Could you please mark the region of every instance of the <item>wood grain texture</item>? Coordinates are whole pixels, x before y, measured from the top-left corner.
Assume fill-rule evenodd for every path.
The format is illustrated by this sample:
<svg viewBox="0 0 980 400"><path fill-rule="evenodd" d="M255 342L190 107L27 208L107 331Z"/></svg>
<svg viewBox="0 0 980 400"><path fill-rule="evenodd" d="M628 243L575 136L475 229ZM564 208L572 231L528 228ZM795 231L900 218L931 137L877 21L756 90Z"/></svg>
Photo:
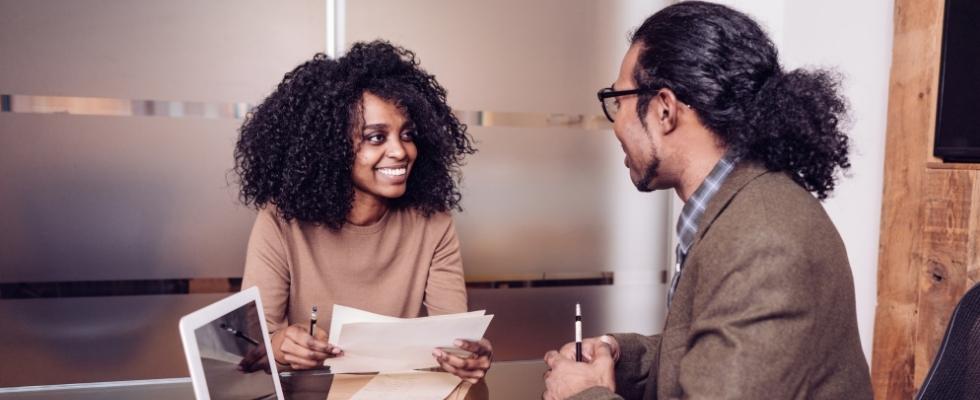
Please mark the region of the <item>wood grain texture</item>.
<svg viewBox="0 0 980 400"><path fill-rule="evenodd" d="M972 206L969 222L968 256L967 267L967 273L969 281L967 286L967 290L980 281L980 171L973 171L972 176L974 182L971 202Z"/></svg>
<svg viewBox="0 0 980 400"><path fill-rule="evenodd" d="M931 161L927 163L927 168L932 169L940 169L963 170L980 170L980 163L946 163L939 161Z"/></svg>
<svg viewBox="0 0 980 400"><path fill-rule="evenodd" d="M872 378L876 399L908 399L914 395L915 343L920 279L924 272L924 249L920 233L924 214L923 179L928 163L936 161L931 155L937 96L943 0L896 0L892 65L890 81L885 160L884 187L880 234L878 286L878 303L872 359Z"/></svg>
<svg viewBox="0 0 980 400"><path fill-rule="evenodd" d="M921 241L916 247L922 251L914 259L922 260L925 270L919 276L919 290L916 326L914 340L914 379L916 390L924 380L941 342L953 308L967 288L968 245L970 234L970 219L974 181L973 174L968 171L950 170L926 171L923 182L923 220Z"/></svg>
<svg viewBox="0 0 980 400"><path fill-rule="evenodd" d="M914 341L914 323L909 323L916 320L916 304L907 304L901 305L893 303L885 304L879 303L876 309L875 328L875 334L873 347L874 351L873 385L876 399L909 399L916 383L913 382L914 368L911 357ZM879 360L889 355L900 355L904 357L892 357L892 359L909 360L900 364L890 365L885 368L879 365Z"/></svg>
<svg viewBox="0 0 980 400"><path fill-rule="evenodd" d="M335 374L326 400L344 400L352 398L374 378L377 374ZM459 400L482 399L489 397L477 397L482 393L488 393L486 382L481 380L478 384L472 385L466 382L461 382L446 398L446 400ZM474 388L477 390L470 390Z"/></svg>

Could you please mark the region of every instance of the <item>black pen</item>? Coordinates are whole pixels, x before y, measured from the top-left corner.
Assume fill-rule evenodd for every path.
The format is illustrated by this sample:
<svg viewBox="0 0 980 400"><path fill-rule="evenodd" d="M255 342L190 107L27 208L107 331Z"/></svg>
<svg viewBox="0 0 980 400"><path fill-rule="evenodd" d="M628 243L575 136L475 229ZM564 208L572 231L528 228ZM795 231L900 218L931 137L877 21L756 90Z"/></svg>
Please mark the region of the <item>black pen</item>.
<svg viewBox="0 0 980 400"><path fill-rule="evenodd" d="M582 337L581 324L582 324L580 303L576 303L575 312L575 333L576 355L576 362L582 362Z"/></svg>
<svg viewBox="0 0 980 400"><path fill-rule="evenodd" d="M315 337L314 333L317 320L317 312L318 310L316 305L313 305L312 308L310 320L310 326L309 333L310 335Z"/></svg>

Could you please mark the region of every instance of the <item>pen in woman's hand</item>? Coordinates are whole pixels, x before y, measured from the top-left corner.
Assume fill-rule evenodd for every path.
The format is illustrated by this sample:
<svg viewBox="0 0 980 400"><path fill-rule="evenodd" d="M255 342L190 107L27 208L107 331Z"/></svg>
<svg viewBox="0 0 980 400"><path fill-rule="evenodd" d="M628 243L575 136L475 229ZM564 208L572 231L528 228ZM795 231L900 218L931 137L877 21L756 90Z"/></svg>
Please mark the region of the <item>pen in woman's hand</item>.
<svg viewBox="0 0 980 400"><path fill-rule="evenodd" d="M317 312L318 310L316 305L313 305L312 308L310 320L310 327L309 332L310 336L314 336L316 323L317 321Z"/></svg>
<svg viewBox="0 0 980 400"><path fill-rule="evenodd" d="M580 304L576 302L575 311L575 335L576 357L576 362L582 362L582 333L581 326L582 322L581 317L581 311Z"/></svg>

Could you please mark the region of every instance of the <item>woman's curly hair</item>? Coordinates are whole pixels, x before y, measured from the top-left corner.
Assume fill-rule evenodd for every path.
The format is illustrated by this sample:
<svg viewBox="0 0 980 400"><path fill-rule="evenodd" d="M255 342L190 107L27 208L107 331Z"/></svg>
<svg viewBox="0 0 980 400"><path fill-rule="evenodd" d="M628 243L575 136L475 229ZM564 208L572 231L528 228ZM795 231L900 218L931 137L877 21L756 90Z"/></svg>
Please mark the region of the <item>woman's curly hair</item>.
<svg viewBox="0 0 980 400"><path fill-rule="evenodd" d="M668 7L648 18L632 36L631 43L643 45L634 77L639 89L649 89L638 98L637 113L645 116L654 90L670 88L679 100L694 107L700 121L719 137L736 156L764 164L768 170L787 172L797 183L824 200L835 186L838 169L849 169L849 138L843 131L848 109L839 91L839 78L832 73L821 70L784 72L780 67L776 48L759 25L746 15L725 6L697 1L686 1Z"/></svg>
<svg viewBox="0 0 980 400"><path fill-rule="evenodd" d="M419 152L408 180L405 194L388 205L393 208L414 208L427 215L459 208L461 197L458 187L463 156L476 152L465 125L459 122L446 102L446 91L433 76L421 69L413 52L384 41L354 44L347 54L334 61L319 53L287 74L274 91L245 118L235 150L235 174L241 187L239 197L244 204L257 208L274 205L283 219L324 225L336 230L344 225L354 198L352 175L355 152L353 130L363 124L362 97L366 91L396 105L415 126L414 141Z"/></svg>

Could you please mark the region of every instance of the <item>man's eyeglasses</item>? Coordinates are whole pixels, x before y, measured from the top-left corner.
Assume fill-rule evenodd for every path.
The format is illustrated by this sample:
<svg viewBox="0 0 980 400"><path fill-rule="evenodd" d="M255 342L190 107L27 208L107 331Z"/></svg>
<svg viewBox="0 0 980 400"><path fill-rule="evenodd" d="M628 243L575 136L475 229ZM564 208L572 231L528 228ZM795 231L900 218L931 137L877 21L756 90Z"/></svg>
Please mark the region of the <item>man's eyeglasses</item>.
<svg viewBox="0 0 980 400"><path fill-rule="evenodd" d="M604 114L610 122L614 122L614 117L619 110L619 103L617 97L642 93L658 92L662 89L633 89L616 91L609 87L600 90L597 94L597 96L602 106ZM679 103L688 109L692 109L691 105L684 103Z"/></svg>
<svg viewBox="0 0 980 400"><path fill-rule="evenodd" d="M633 89L616 91L610 87L601 89L597 94L597 96L602 106L604 114L610 122L614 122L614 117L619 109L619 103L617 97L636 94L649 91L650 90L638 89Z"/></svg>

